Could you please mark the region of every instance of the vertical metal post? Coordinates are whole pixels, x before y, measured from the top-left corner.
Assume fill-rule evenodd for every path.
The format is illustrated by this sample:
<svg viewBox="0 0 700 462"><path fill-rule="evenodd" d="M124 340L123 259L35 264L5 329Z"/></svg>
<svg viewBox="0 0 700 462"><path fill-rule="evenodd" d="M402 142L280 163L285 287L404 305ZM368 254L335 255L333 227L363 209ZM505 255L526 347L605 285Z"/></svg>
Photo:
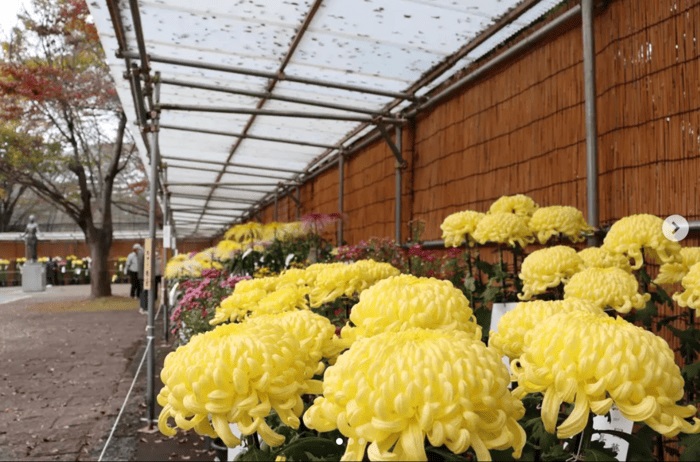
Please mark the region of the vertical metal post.
<svg viewBox="0 0 700 462"><path fill-rule="evenodd" d="M300 189L297 185L295 193L297 201L296 202L296 218L298 221L301 217L301 210L300 193Z"/></svg>
<svg viewBox="0 0 700 462"><path fill-rule="evenodd" d="M402 173L403 163L398 160L396 161L395 178L395 240L399 245L401 242L402 201ZM396 125L395 132L396 137L395 144L400 155L402 152L402 128Z"/></svg>
<svg viewBox="0 0 700 462"><path fill-rule="evenodd" d="M344 156L341 152L341 154L338 158L339 186L338 199L338 211L341 217L337 225L337 246L343 245L344 217Z"/></svg>
<svg viewBox="0 0 700 462"><path fill-rule="evenodd" d="M587 202L589 225L599 227L598 161L597 117L596 100L597 95L596 88L595 52L593 20L594 22L594 0L581 0L584 78L585 103L586 145Z"/></svg>
<svg viewBox="0 0 700 462"><path fill-rule="evenodd" d="M155 309L155 257L156 227L156 215L158 180L158 113L154 111L151 114L151 121L148 139L149 143L150 164L149 224L150 250L149 268L150 288L148 292L148 313L147 336L150 346L147 358L147 391L146 389L148 412L148 427L151 428L155 419L155 340L154 335Z"/></svg>
<svg viewBox="0 0 700 462"><path fill-rule="evenodd" d="M161 276L161 308L163 312L163 332L164 340L167 344L169 340L169 305L167 284L163 273ZM164 227L167 226L172 233L172 229L170 215L170 194L163 187ZM171 241L167 242L167 248L164 241L163 245L163 255L159 258L163 259L159 264L164 268L167 261L168 254L168 250L171 246L172 239L170 235L166 237ZM163 164L163 179L166 185L167 183L167 165Z"/></svg>

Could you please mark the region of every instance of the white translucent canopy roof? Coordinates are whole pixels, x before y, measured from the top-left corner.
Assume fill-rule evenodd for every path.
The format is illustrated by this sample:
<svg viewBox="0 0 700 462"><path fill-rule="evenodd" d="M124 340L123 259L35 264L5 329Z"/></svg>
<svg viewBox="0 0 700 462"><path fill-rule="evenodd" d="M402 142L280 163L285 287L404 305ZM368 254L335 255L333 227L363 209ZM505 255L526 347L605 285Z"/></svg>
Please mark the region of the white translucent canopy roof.
<svg viewBox="0 0 700 462"><path fill-rule="evenodd" d="M170 194L173 220L180 236L213 236L283 188L294 187L317 167L366 134L378 123L400 123L403 112L431 90L546 14L561 1L555 0L293 0L271 1L249 0L95 0L88 2L128 119L137 124L139 107L159 113L158 145L162 161L168 165L165 187ZM139 83L125 77L132 65L143 69ZM135 136L143 160L149 163L144 137Z"/></svg>

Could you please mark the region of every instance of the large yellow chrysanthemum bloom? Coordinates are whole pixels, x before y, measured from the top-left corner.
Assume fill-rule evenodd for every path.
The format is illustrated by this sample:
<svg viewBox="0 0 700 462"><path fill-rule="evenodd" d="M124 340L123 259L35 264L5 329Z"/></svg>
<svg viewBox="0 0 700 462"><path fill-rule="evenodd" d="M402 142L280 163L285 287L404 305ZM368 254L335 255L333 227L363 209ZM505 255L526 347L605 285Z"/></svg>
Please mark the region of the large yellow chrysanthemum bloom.
<svg viewBox="0 0 700 462"><path fill-rule="evenodd" d="M673 294L673 298L680 306L692 308L696 310L700 310L700 263L697 263L690 267L688 272L682 279L682 285L685 290L684 291Z"/></svg>
<svg viewBox="0 0 700 462"><path fill-rule="evenodd" d="M538 204L528 196L521 194L509 196L502 196L491 205L488 212L489 214L502 213L511 213L523 217L531 217L538 208Z"/></svg>
<svg viewBox="0 0 700 462"><path fill-rule="evenodd" d="M442 231L442 237L445 247L458 247L463 244L474 231L479 221L483 218L484 214L476 211L462 211L450 215L446 217L440 227ZM473 240L469 239L470 246L474 244Z"/></svg>
<svg viewBox="0 0 700 462"><path fill-rule="evenodd" d="M262 236L263 230L263 225L256 222L247 222L247 223L235 225L225 232L224 239L231 240L244 244L250 243L254 241L259 241Z"/></svg>
<svg viewBox="0 0 700 462"><path fill-rule="evenodd" d="M485 244L488 242L504 244L508 244L511 246L518 244L522 247L535 241L527 224L528 218L519 216L515 214L499 212L485 215L479 222L473 234L474 240L481 244Z"/></svg>
<svg viewBox="0 0 700 462"><path fill-rule="evenodd" d="M285 424L297 429L304 406L301 395L307 393L321 393L321 383L307 378L308 364L303 361L306 357L294 335L273 323L257 323L253 325L231 324L218 327L212 331L194 336L189 342L167 356L161 375L164 385L158 396L158 403L163 407L158 424L160 431L167 436L175 436L176 430L167 423L170 417L174 418L176 427L186 430L194 429L197 433L213 437L219 436L228 447L236 447L241 441L230 430L229 423L236 423L242 434L249 435L257 432L268 445L279 446L286 438L270 429L264 419L273 409Z"/></svg>
<svg viewBox="0 0 700 462"><path fill-rule="evenodd" d="M313 272L309 272L305 269L297 268L291 268L282 272L277 278L277 289L286 285L305 286L311 286L315 280L317 274Z"/></svg>
<svg viewBox="0 0 700 462"><path fill-rule="evenodd" d="M580 433L587 424L590 410L599 415L605 415L615 403L624 417L633 421L644 422L654 430L671 438L681 432L700 433L700 419L694 418L693 425L684 420L697 414L696 406L691 405L682 407L674 404L684 396L684 381L674 360L674 353L663 339L620 318L615 319L583 312L577 312L552 316L542 321L526 335L524 352L519 361L513 361L513 373L519 384L513 394L521 397L528 393L543 393L542 418L546 430L563 439ZM573 403L575 407L565 421L557 427L557 420L562 402Z"/></svg>
<svg viewBox="0 0 700 462"><path fill-rule="evenodd" d="M221 304L216 309L214 317L210 322L211 326L229 321L234 322L240 321L249 315L257 306L260 301L276 289L277 281L277 277L267 277L245 280L243 280L237 283L232 294L228 297L222 300Z"/></svg>
<svg viewBox="0 0 700 462"><path fill-rule="evenodd" d="M342 264L338 266L330 266L317 274L310 293L310 303L312 307L318 307L325 303L331 302L342 296L353 297L374 284L378 281L393 276L398 275L400 271L388 263L378 262L371 260L360 260L350 264Z"/></svg>
<svg viewBox="0 0 700 462"><path fill-rule="evenodd" d="M584 240L586 236L591 234L594 230L586 221L581 211L572 206L550 206L537 209L533 214L528 225L541 244L545 244L551 238L557 236L562 236L567 238L573 242L579 242Z"/></svg>
<svg viewBox="0 0 700 462"><path fill-rule="evenodd" d="M308 427L324 432L336 429L349 438L346 450L341 460L362 460L368 443L367 457L371 460L427 460L424 444L425 436L433 446L444 446L458 455L472 446L479 460L490 460L489 450L513 448L515 457L519 457L527 436L516 421L524 415L524 407L508 390L509 374L496 353L464 332L411 329L403 332L385 332L370 338L359 340L326 371L323 384L323 396L317 398L304 415L304 422Z"/></svg>
<svg viewBox="0 0 700 462"><path fill-rule="evenodd" d="M481 328L476 322L468 301L462 292L454 287L450 281L418 277L411 275L400 275L380 281L360 294L359 302L351 309L350 320L354 326L346 325L341 332L341 337L349 344L359 338L372 336L388 331L397 332L416 327L440 330L457 330L467 332L473 339L481 339Z"/></svg>
<svg viewBox="0 0 700 462"><path fill-rule="evenodd" d="M588 268L574 275L565 286L564 299L577 298L587 300L602 309L611 308L620 313L629 313L632 308L639 309L643 308L650 299L650 294L640 294L638 282L633 275L615 267L610 268Z"/></svg>
<svg viewBox="0 0 700 462"><path fill-rule="evenodd" d="M275 229L274 237L281 241L287 241L303 237L309 234L309 229L301 222L289 222L287 223L281 223L280 226Z"/></svg>
<svg viewBox="0 0 700 462"><path fill-rule="evenodd" d="M167 263L165 268L164 275L167 279L175 279L185 275L185 263L188 258L186 254L179 254L172 257Z"/></svg>
<svg viewBox="0 0 700 462"><path fill-rule="evenodd" d="M223 261L229 260L233 258L235 254L239 253L243 250L243 245L237 242L229 240L221 240L216 246L213 255L216 260Z"/></svg>
<svg viewBox="0 0 700 462"><path fill-rule="evenodd" d="M280 313L288 311L308 309L309 307L307 297L309 290L307 286L301 286L285 285L267 294L254 305L249 308L251 317Z"/></svg>
<svg viewBox="0 0 700 462"><path fill-rule="evenodd" d="M658 275L654 282L657 284L672 284L680 282L694 264L700 263L700 247L685 247L680 249L680 262L675 262L665 263L660 266L660 270Z"/></svg>
<svg viewBox="0 0 700 462"><path fill-rule="evenodd" d="M603 248L597 247L590 247L577 252L583 261L585 268L597 267L595 268L602 268L617 267L627 272L631 272L632 270L628 259L623 255L610 252Z"/></svg>
<svg viewBox="0 0 700 462"><path fill-rule="evenodd" d="M567 282L572 276L583 268L583 262L574 248L565 246L555 246L534 251L523 260L519 277L523 282L523 294L517 296L522 300L529 300L534 295L545 293L548 288L553 288Z"/></svg>
<svg viewBox="0 0 700 462"><path fill-rule="evenodd" d="M652 250L662 263L676 262L680 261L680 243L669 240L665 237L662 230L663 220L656 216L648 214L630 215L619 220L612 225L604 240L603 248L611 252L625 255L633 260L632 269L640 269L644 261L642 253L643 247Z"/></svg>
<svg viewBox="0 0 700 462"><path fill-rule="evenodd" d="M327 318L323 316L308 310L297 310L274 314L252 317L244 321L245 325L251 325L271 323L278 325L288 332L292 333L299 342L303 353L308 357L303 358L310 368L306 373L307 378L323 373L324 365L320 360L324 358L333 361L340 353L344 349L335 333L335 328Z"/></svg>
<svg viewBox="0 0 700 462"><path fill-rule="evenodd" d="M544 320L556 314L578 311L585 311L602 316L607 316L602 310L588 301L571 298L566 300L544 301L539 300L518 303L514 309L504 314L498 324L496 332L491 331L489 337L489 346L512 359L516 359L522 355L524 348L524 341L526 334Z"/></svg>

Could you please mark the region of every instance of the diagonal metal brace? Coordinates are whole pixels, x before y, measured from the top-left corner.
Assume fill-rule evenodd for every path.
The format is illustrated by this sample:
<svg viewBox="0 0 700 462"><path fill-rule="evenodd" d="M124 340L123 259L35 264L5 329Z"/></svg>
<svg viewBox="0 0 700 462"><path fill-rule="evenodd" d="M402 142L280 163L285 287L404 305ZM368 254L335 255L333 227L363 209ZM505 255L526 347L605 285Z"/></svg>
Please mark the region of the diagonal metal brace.
<svg viewBox="0 0 700 462"><path fill-rule="evenodd" d="M397 162L397 168L406 168L407 164L405 160L403 159L401 151L396 144L389 134L384 124L378 122L377 126L382 136L388 145L395 157Z"/></svg>

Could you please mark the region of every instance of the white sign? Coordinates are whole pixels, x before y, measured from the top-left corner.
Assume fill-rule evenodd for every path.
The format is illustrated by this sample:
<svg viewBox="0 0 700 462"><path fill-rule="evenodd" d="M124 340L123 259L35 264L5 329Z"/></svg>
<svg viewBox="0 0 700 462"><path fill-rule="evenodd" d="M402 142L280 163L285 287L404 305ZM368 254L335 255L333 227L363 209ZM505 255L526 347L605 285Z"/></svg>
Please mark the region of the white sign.
<svg viewBox="0 0 700 462"><path fill-rule="evenodd" d="M608 416L594 416L593 423L594 430L612 430L624 433L631 434L633 426L633 422L629 420L622 415L617 407L613 405ZM606 448L612 449L616 454L617 461L626 461L629 447L629 443L621 438L605 433L594 433L592 436L592 441L602 441Z"/></svg>
<svg viewBox="0 0 700 462"><path fill-rule="evenodd" d="M498 324L503 315L508 312L512 310L517 306L518 302L509 302L507 303L493 303L492 306L490 327L490 331L494 332L498 332ZM507 356L503 356L502 361L506 366L510 374L510 360Z"/></svg>
<svg viewBox="0 0 700 462"><path fill-rule="evenodd" d="M163 228L163 247L166 248L171 248L171 225L164 225Z"/></svg>

